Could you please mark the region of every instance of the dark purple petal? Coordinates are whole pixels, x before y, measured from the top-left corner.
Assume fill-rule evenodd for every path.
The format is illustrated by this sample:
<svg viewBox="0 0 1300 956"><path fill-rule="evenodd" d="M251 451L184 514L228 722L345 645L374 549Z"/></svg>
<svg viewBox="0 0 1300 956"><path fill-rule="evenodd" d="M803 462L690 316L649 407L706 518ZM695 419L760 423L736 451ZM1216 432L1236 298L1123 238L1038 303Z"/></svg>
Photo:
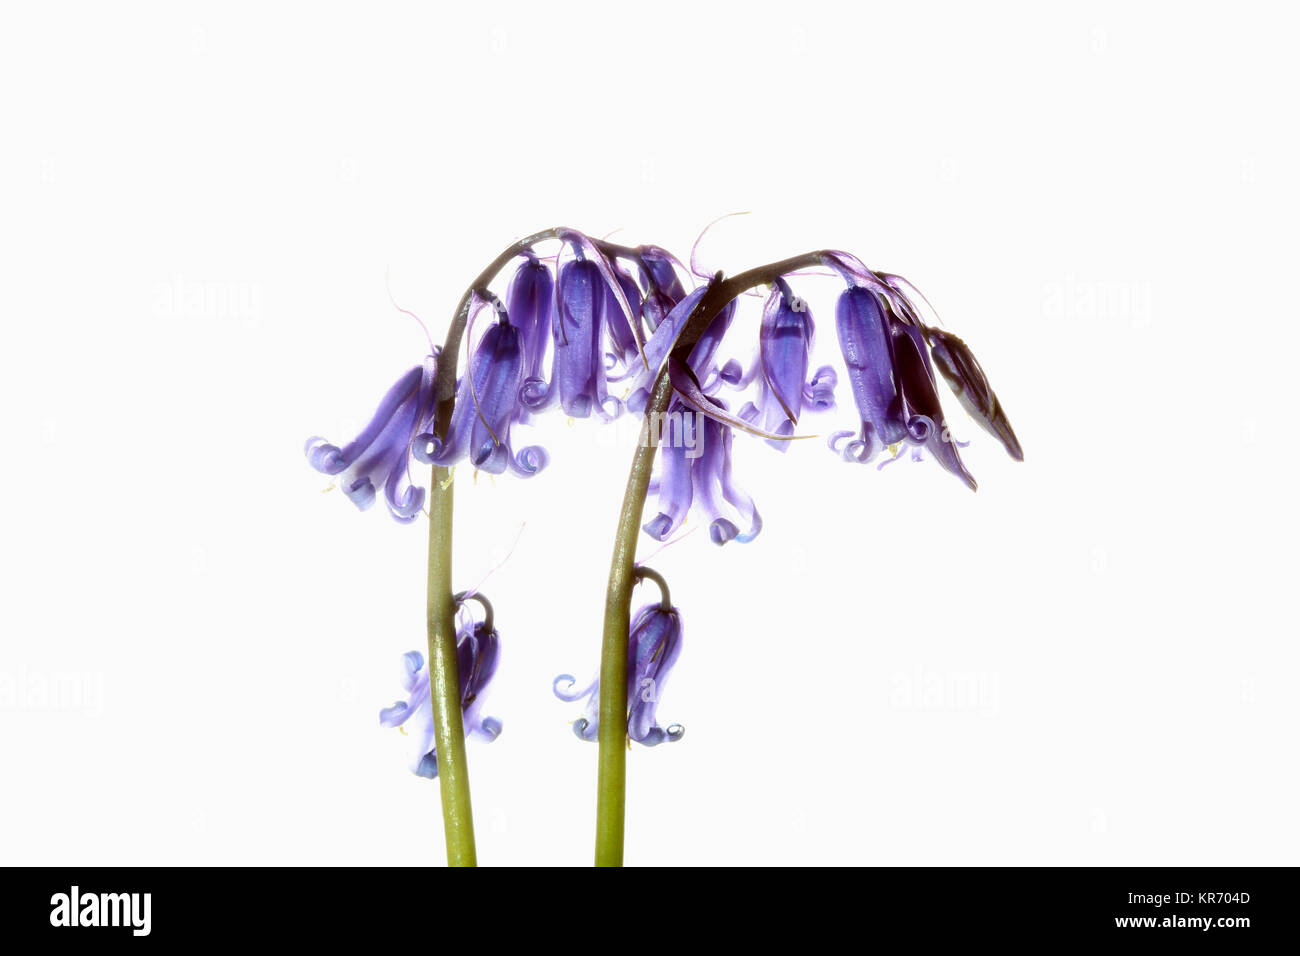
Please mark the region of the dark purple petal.
<svg viewBox="0 0 1300 956"><path fill-rule="evenodd" d="M812 319L805 302L795 297L783 279L778 279L765 306L760 331L760 356L764 383L784 411L790 422L797 424L800 415L813 335Z"/></svg>
<svg viewBox="0 0 1300 956"><path fill-rule="evenodd" d="M631 308L633 325L629 325L622 313L616 296L611 288L606 287L607 297L605 312L609 327L609 337L618 361L629 366L634 360L639 362L638 336L633 326L639 327L641 320L641 294L636 282L619 267L615 267L615 273L624 295Z"/></svg>
<svg viewBox="0 0 1300 956"><path fill-rule="evenodd" d="M520 332L507 320L499 320L490 327L484 335L471 361L471 377L474 387L469 397L475 412L472 422L470 442L470 460L475 467L493 474L504 473L509 461L508 439L510 427L520 413L519 396L523 378L524 357Z"/></svg>
<svg viewBox="0 0 1300 956"><path fill-rule="evenodd" d="M474 733L489 740L495 739L501 731L501 722L495 718L481 716L481 698L497 669L499 658L499 635L495 628L489 629L481 622L462 629L458 646L458 666L463 718L466 734Z"/></svg>
<svg viewBox="0 0 1300 956"><path fill-rule="evenodd" d="M676 258L660 247L645 245L638 248L647 286L664 294L672 303L678 303L684 299L687 293L678 276L676 267L681 265Z"/></svg>
<svg viewBox="0 0 1300 956"><path fill-rule="evenodd" d="M893 341L900 385L905 405L910 442L923 446L930 451L945 469L962 479L972 491L976 490L976 483L961 461L955 441L950 436L943 414L920 330L916 327L895 318L893 322Z"/></svg>
<svg viewBox="0 0 1300 956"><path fill-rule="evenodd" d="M675 300L661 290L653 287L645 297L642 304L642 316L649 329L653 332L678 303L681 300Z"/></svg>
<svg viewBox="0 0 1300 956"><path fill-rule="evenodd" d="M925 331L930 347L930 354L947 384L970 415L984 428L998 439L1012 458L1018 461L1023 461L1023 452L1008 419L977 360L966 344L958 337L941 329L930 328Z"/></svg>
<svg viewBox="0 0 1300 956"><path fill-rule="evenodd" d="M729 329L735 314L737 303L734 299L724 306L713 318L693 347L686 362L699 378L707 377L712 370L714 358L723 338Z"/></svg>
<svg viewBox="0 0 1300 956"><path fill-rule="evenodd" d="M702 286L692 292L676 305L659 323L647 342L645 348L646 363L649 367L648 379L652 381L671 351L693 310L707 290L708 286Z"/></svg>
<svg viewBox="0 0 1300 956"><path fill-rule="evenodd" d="M524 355L524 377L529 380L542 378L550 339L555 305L554 282L549 266L530 257L515 272L507 292L506 305L511 323L520 331Z"/></svg>

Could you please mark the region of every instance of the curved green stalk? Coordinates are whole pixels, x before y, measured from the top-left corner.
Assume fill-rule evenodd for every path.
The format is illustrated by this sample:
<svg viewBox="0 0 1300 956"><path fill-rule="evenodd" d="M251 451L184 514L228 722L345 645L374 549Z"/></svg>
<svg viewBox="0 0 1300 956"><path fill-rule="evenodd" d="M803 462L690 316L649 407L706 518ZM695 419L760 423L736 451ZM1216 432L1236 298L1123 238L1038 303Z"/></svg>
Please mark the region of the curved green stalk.
<svg viewBox="0 0 1300 956"><path fill-rule="evenodd" d="M595 862L597 866L622 866L624 851L628 694L627 680L631 598L636 579L634 575L636 546L661 430L657 426L668 409L673 393L666 368L660 370L645 411L641 435L632 463L620 515L607 587L599 686L599 754ZM728 302L749 289L773 281L783 274L822 264L822 253L813 252L749 270L725 281L719 278L700 299L674 345L673 355L683 361L713 318Z"/></svg>
<svg viewBox="0 0 1300 956"><path fill-rule="evenodd" d="M453 488L449 468L434 467L429 498L430 531L427 588L427 616L430 689L434 721L434 734L448 864L452 866L476 866L476 856L465 742L460 699L455 618L456 608L451 583Z"/></svg>
<svg viewBox="0 0 1300 956"><path fill-rule="evenodd" d="M454 866L476 866L476 855L460 694L455 620L456 606L452 583L453 493L451 470L434 466L428 501L430 518L426 609L431 699L434 722L434 733L448 864ZM434 386L435 407L434 434L445 440L454 409L459 352L474 295L490 297L489 284L511 260L529 251L533 245L572 233L561 226L532 234L508 246L481 273L463 295L455 312L438 361ZM637 256L637 250L594 239L594 243L603 253Z"/></svg>
<svg viewBox="0 0 1300 956"><path fill-rule="evenodd" d="M607 590L600 672L598 745L599 751L596 852L596 866L621 866L623 862L627 716L628 647L630 623L630 597L635 583L634 570L636 545L657 446L656 432L649 424L666 411L673 391L666 374L660 374L647 406L641 436L633 459L619 521Z"/></svg>

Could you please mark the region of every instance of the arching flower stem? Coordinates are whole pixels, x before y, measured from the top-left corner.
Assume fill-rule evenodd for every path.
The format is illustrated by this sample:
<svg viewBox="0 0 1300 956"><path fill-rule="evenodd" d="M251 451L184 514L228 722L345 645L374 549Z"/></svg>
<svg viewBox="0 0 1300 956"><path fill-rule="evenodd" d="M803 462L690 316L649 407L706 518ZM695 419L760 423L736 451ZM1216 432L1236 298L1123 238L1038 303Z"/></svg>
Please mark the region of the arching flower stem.
<svg viewBox="0 0 1300 956"><path fill-rule="evenodd" d="M628 653L632 591L638 579L635 556L660 430L653 425L667 412L674 392L666 365L658 374L645 408L641 434L633 458L617 528L607 587L600 671L598 787L595 862L597 866L621 866L623 862L626 781ZM811 252L748 270L713 284L696 305L672 348L672 356L683 362L715 316L737 296L791 272L823 264L823 252Z"/></svg>
<svg viewBox="0 0 1300 956"><path fill-rule="evenodd" d="M436 751L439 756L439 781L447 857L449 866L476 866L476 852L461 706L455 616L458 605L452 589L453 489L451 469L434 465L428 500L429 532L426 615L430 682ZM553 228L531 235L509 246L487 266L461 298L446 337L434 384L436 407L434 430L439 439L445 439L455 403L458 354L474 295L487 293L489 284L507 264L539 242L558 237L560 230Z"/></svg>
<svg viewBox="0 0 1300 956"><path fill-rule="evenodd" d="M439 756L439 780L448 865L476 866L476 853L460 699L455 615L458 604L452 590L453 488L451 468L434 465L428 499L429 537L426 611L430 682L436 751ZM532 251L536 244L577 234L574 230L554 226L525 237L505 248L480 274L465 291L456 307L440 356L434 382L434 435L445 440L456 402L459 352L475 297L490 301L490 284L511 261ZM606 256L640 259L641 251L594 238L590 242ZM626 605L623 638L627 642Z"/></svg>

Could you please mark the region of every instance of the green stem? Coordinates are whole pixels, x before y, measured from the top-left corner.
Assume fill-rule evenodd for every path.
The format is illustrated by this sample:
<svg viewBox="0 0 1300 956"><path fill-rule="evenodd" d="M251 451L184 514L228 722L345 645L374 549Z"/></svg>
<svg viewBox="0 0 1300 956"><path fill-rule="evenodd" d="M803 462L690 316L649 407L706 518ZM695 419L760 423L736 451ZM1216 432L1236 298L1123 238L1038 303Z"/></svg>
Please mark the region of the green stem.
<svg viewBox="0 0 1300 956"><path fill-rule="evenodd" d="M674 393L665 368L659 371L644 417L640 441L635 451L620 514L607 587L599 687L599 752L595 862L597 866L622 866L624 853L628 695L628 655L631 595L635 582L635 550L661 429L654 426L667 411ZM813 252L755 268L723 281L720 275L694 308L673 347L673 355L683 361L711 321L727 303L755 286L775 281L780 275L823 264L822 252Z"/></svg>
<svg viewBox="0 0 1300 956"><path fill-rule="evenodd" d="M455 620L456 602L452 587L453 489L451 469L435 466L432 472L428 503L429 533L426 610L431 701L447 860L450 866L476 866L476 853L460 691ZM556 229L540 232L508 247L482 272L460 300L446 337L436 373L434 432L445 439L454 407L459 347L464 333L471 299L475 292L485 293L490 282L507 263L536 242L555 237Z"/></svg>
<svg viewBox="0 0 1300 956"><path fill-rule="evenodd" d="M430 525L427 588L427 618L431 700L448 863L453 866L476 866L476 856L460 695L455 622L456 602L452 587L452 541L453 491L450 469L434 467L429 496ZM489 284L511 260L530 251L535 244L574 233L556 226L533 234L508 246L483 271L463 295L455 311L438 362L434 386L435 409L434 434L445 440L454 409L459 352L474 294L489 298ZM592 240L604 255L637 258L641 251L600 240ZM621 771L618 792L619 844L621 848L622 790ZM646 462L644 484L648 484L653 449ZM626 647L627 609L624 601L623 620L624 643ZM646 488L639 493L643 503ZM635 548L629 550L629 563Z"/></svg>
<svg viewBox="0 0 1300 956"><path fill-rule="evenodd" d="M646 410L641 436L633 459L619 521L607 590L601 659L598 733L599 753L596 850L596 866L621 866L623 861L627 736L627 688L631 593L636 581L634 574L636 544L657 446L655 437L658 430L649 427L655 416L666 412L673 391L666 374L660 374Z"/></svg>
<svg viewBox="0 0 1300 956"><path fill-rule="evenodd" d="M456 607L451 585L453 488L449 468L434 467L429 498L430 527L427 590L427 613L430 689L434 722L434 734L448 864L452 866L476 866L476 856L465 742L460 699L455 617Z"/></svg>

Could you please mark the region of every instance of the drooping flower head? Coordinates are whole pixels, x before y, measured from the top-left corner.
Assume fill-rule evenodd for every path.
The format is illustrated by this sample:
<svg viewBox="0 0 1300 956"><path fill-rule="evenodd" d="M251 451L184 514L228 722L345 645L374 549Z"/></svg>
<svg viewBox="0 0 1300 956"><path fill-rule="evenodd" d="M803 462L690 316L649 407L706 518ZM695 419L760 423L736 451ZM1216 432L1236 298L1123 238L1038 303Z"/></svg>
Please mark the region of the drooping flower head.
<svg viewBox="0 0 1300 956"><path fill-rule="evenodd" d="M413 521L423 506L425 489L411 483L409 466L412 442L416 434L428 426L433 414L433 389L437 358L436 349L423 366L412 367L385 395L370 422L355 439L341 449L316 436L307 441L305 451L310 465L321 473L334 476L347 497L361 510L366 510L374 503L379 488L383 488L385 503L394 518L402 523Z"/></svg>
<svg viewBox="0 0 1300 956"><path fill-rule="evenodd" d="M666 584L658 574L647 568L638 568L635 573L639 581L648 577L661 586L661 601L641 608L631 619L628 653L628 713L627 730L629 739L645 746L680 740L685 729L677 723L661 728L657 715L658 703L670 671L680 655L682 634L681 612L671 604ZM596 741L599 733L599 678L581 690L575 691L576 680L566 673L554 679L553 692L563 701L586 700L585 713L572 724L575 735L584 740Z"/></svg>
<svg viewBox="0 0 1300 956"><path fill-rule="evenodd" d="M972 416L999 439L1013 459L1022 460L1019 444L975 357L960 339L923 321L920 295L912 284L898 275L874 272L846 252L824 252L823 261L843 276L849 285L838 301L837 322L841 349L862 423L859 430L832 433L829 444L846 460L867 463L887 449L895 455L881 464L897 459L901 447L912 447L912 458L920 460L922 448L974 491L977 484L961 460L958 443L950 433L937 392L934 364Z"/></svg>
<svg viewBox="0 0 1300 956"><path fill-rule="evenodd" d="M457 659L462 717L466 736L477 736L491 743L501 732L503 723L497 718L483 715L482 696L497 669L499 653L499 635L493 624L491 606L482 595L457 594L456 599L462 610L462 621L457 634ZM380 725L386 727L400 727L416 741L416 753L412 768L413 773L432 779L438 776L437 756L434 745L434 726L431 702L429 672L422 655L417 650L403 654L403 688L408 698L380 711ZM465 600L476 600L484 609L484 620L475 623L465 609Z"/></svg>

